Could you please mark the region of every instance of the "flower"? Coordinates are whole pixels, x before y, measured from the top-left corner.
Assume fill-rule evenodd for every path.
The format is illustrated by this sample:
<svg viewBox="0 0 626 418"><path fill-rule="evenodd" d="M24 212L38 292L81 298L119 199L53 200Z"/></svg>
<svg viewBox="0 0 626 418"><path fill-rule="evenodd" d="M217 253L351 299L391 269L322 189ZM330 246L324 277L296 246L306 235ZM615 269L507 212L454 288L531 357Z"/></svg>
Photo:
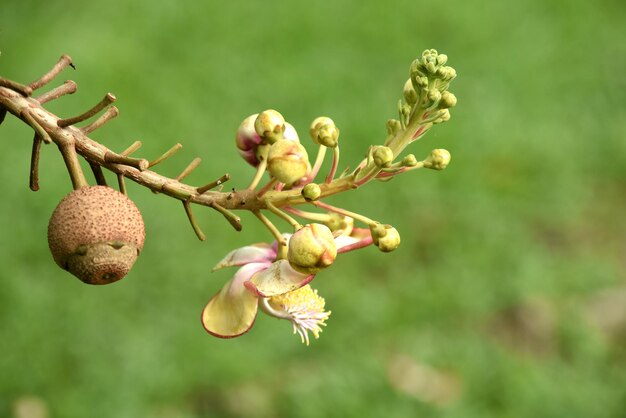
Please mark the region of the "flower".
<svg viewBox="0 0 626 418"><path fill-rule="evenodd" d="M259 306L264 313L277 318L289 320L292 324L295 333L299 334L303 343L309 344L308 331L317 339L331 312L324 310L325 302L309 284L316 275L295 271L286 259L277 259L277 244L260 243L233 250L228 254L214 267L213 271L226 267L236 266L240 267L236 273L208 303L202 312L201 320L205 330L214 336L222 338L233 338L246 333L254 324ZM339 253L369 245L372 241L368 230L356 228L353 235L340 235L334 239Z"/></svg>

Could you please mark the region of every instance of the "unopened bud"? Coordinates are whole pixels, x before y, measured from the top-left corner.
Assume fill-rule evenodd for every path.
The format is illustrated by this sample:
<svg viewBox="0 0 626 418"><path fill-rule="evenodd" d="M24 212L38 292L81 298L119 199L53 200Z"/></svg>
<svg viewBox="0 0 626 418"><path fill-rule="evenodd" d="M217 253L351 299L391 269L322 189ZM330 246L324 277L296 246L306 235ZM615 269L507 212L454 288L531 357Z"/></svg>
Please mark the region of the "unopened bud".
<svg viewBox="0 0 626 418"><path fill-rule="evenodd" d="M417 102L418 96L413 86L413 83L411 79L408 79L405 84L404 87L403 92L403 96L405 100L409 105L413 105Z"/></svg>
<svg viewBox="0 0 626 418"><path fill-rule="evenodd" d="M442 96L439 90L433 89L432 89L428 91L428 98L432 103L436 103L440 100Z"/></svg>
<svg viewBox="0 0 626 418"><path fill-rule="evenodd" d="M390 252L396 249L400 244L400 236L398 232L395 228L390 225L375 224L370 226L373 243L378 247L380 251L385 252Z"/></svg>
<svg viewBox="0 0 626 418"><path fill-rule="evenodd" d="M454 107L457 103L457 99L455 95L453 93L446 91L444 91L441 95L441 99L439 102L439 108L444 109L450 108Z"/></svg>
<svg viewBox="0 0 626 418"><path fill-rule="evenodd" d="M310 130L311 137L316 144L320 144L332 148L336 147L338 144L339 130L336 126L333 120L327 117L318 117L311 123Z"/></svg>
<svg viewBox="0 0 626 418"><path fill-rule="evenodd" d="M325 223L333 232L340 231L342 235L349 235L352 231L354 227L354 219L348 216L344 216L333 212L329 212L328 215L328 219Z"/></svg>
<svg viewBox="0 0 626 418"><path fill-rule="evenodd" d="M322 224L313 223L305 226L293 234L289 241L288 256L288 260L291 267L300 272L307 274L315 274L333 263L337 255L337 250L333 235L329 228Z"/></svg>
<svg viewBox="0 0 626 418"><path fill-rule="evenodd" d="M307 151L299 142L282 139L273 143L269 150L267 159L268 163L267 168L271 176L275 177L280 182L287 184L291 184L306 176L310 168Z"/></svg>
<svg viewBox="0 0 626 418"><path fill-rule="evenodd" d="M412 167L416 166L418 162L416 158L413 154L408 154L410 155L406 155L402 160L402 165L405 167Z"/></svg>
<svg viewBox="0 0 626 418"><path fill-rule="evenodd" d="M402 126L399 120L393 119L389 119L386 124L387 128L387 133L390 135L394 135L401 131L402 130Z"/></svg>
<svg viewBox="0 0 626 418"><path fill-rule="evenodd" d="M375 163L377 167L382 168L388 168L392 163L394 158L393 151L389 147L383 146L379 146L374 149L372 156Z"/></svg>
<svg viewBox="0 0 626 418"><path fill-rule="evenodd" d="M319 185L315 183L309 183L303 187L301 193L305 200L308 201L313 201L317 200L320 196L321 194L321 190Z"/></svg>
<svg viewBox="0 0 626 418"><path fill-rule="evenodd" d="M437 124L441 123L446 122L450 119L451 116L449 110L447 109L442 109L444 110L440 110L440 112L438 118L433 121L433 124Z"/></svg>
<svg viewBox="0 0 626 418"><path fill-rule="evenodd" d="M265 141L270 144L271 144L283 138L283 134L285 130L285 121L282 115L274 109L270 109L260 113L255 121L254 128L258 135Z"/></svg>
<svg viewBox="0 0 626 418"><path fill-rule="evenodd" d="M448 165L451 159L451 155L447 150L443 149L434 149L431 153L424 161L424 167L427 168L437 170L441 170L445 169Z"/></svg>
<svg viewBox="0 0 626 418"><path fill-rule="evenodd" d="M441 66L446 64L448 58L447 55L443 54L439 54L436 60L437 64Z"/></svg>

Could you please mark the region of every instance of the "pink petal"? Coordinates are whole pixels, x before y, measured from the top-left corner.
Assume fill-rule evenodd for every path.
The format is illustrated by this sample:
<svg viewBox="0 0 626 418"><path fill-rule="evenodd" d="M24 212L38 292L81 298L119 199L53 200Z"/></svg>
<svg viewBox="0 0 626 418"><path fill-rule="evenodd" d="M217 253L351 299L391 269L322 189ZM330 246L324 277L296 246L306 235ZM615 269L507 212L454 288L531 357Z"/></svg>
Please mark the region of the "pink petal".
<svg viewBox="0 0 626 418"><path fill-rule="evenodd" d="M268 266L276 257L276 250L272 245L265 243L259 243L248 246L242 247L232 251L223 258L211 271L215 271L225 267L240 266L250 263L267 263Z"/></svg>
<svg viewBox="0 0 626 418"><path fill-rule="evenodd" d="M250 263L240 268L234 276L209 302L204 309L201 317L202 323L207 332L217 337L224 338L232 338L244 334L251 328L255 321L258 305L258 297L244 287L243 283L255 274L268 268L266 263Z"/></svg>
<svg viewBox="0 0 626 418"><path fill-rule="evenodd" d="M249 289L261 297L270 297L280 295L297 289L309 283L315 276L298 272L292 268L287 260L278 260L268 268L253 275L249 281L243 284Z"/></svg>

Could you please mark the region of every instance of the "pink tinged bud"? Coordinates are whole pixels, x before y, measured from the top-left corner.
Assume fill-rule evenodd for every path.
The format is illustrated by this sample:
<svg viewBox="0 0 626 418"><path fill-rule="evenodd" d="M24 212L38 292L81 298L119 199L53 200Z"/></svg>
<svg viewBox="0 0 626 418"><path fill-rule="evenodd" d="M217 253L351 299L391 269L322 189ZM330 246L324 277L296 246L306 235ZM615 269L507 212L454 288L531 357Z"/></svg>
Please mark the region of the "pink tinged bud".
<svg viewBox="0 0 626 418"><path fill-rule="evenodd" d="M288 257L289 263L294 269L303 273L314 274L331 265L334 261L337 255L337 249L334 237L331 231L326 225L314 223L307 225L294 233L289 242Z"/></svg>
<svg viewBox="0 0 626 418"><path fill-rule="evenodd" d="M255 122L259 114L254 114L247 117L240 125L236 133L236 145L239 153L246 162L255 167L260 163L258 152L259 148L263 141L263 140L258 134L255 129ZM292 141L299 142L299 138L295 129L291 124L284 122L285 130L283 135L284 139Z"/></svg>
<svg viewBox="0 0 626 418"><path fill-rule="evenodd" d="M210 334L222 338L232 338L246 333L253 325L256 317L258 306L258 297L244 286L245 282L256 273L267 269L267 263L250 263L240 268L232 279L211 299L202 312L201 319L203 326Z"/></svg>
<svg viewBox="0 0 626 418"><path fill-rule="evenodd" d="M270 147L268 155L268 170L271 176L275 177L278 181L287 184L291 184L306 176L310 170L310 165L306 149L300 143L283 139L277 141Z"/></svg>

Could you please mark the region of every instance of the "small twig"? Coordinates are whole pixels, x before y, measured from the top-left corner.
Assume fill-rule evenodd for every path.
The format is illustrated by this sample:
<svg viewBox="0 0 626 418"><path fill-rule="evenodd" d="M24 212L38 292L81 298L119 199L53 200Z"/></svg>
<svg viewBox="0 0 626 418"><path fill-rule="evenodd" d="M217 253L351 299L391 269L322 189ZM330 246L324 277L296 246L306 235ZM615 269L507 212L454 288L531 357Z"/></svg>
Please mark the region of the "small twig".
<svg viewBox="0 0 626 418"><path fill-rule="evenodd" d="M122 164L134 167L141 171L145 170L149 167L149 163L146 159L127 157L129 156L113 153L114 152L107 151L104 156L104 161L108 163Z"/></svg>
<svg viewBox="0 0 626 418"><path fill-rule="evenodd" d="M249 186L248 187L249 190L254 190L257 186L262 178L264 173L265 173L267 165L267 158L262 158L257 167L257 170Z"/></svg>
<svg viewBox="0 0 626 418"><path fill-rule="evenodd" d="M276 178L271 178L269 182L263 187L261 189L257 194L257 197L261 197L268 191L276 184L277 180Z"/></svg>
<svg viewBox="0 0 626 418"><path fill-rule="evenodd" d="M198 167L201 162L202 161L200 157L196 157L176 178L177 182L182 180L186 177L194 170Z"/></svg>
<svg viewBox="0 0 626 418"><path fill-rule="evenodd" d="M240 231L242 230L241 220L239 216L235 215L234 213L218 204L214 202L209 206L221 213L228 221L232 225L235 230Z"/></svg>
<svg viewBox="0 0 626 418"><path fill-rule="evenodd" d="M205 234L203 233L198 224L192 211L190 202L188 201L182 201L185 211L193 229L200 241L204 241L206 238Z"/></svg>
<svg viewBox="0 0 626 418"><path fill-rule="evenodd" d="M352 212L341 208L335 207L320 201L313 201L308 203L310 203L316 206L341 215L350 217L363 223L369 226L369 225L376 224L376 221L373 220L357 213Z"/></svg>
<svg viewBox="0 0 626 418"><path fill-rule="evenodd" d="M119 111L116 106L111 106L107 111L92 123L79 129L86 135L92 132L106 124L109 121L119 115Z"/></svg>
<svg viewBox="0 0 626 418"><path fill-rule="evenodd" d="M338 167L340 152L339 153L339 148L338 146L333 149L333 158L331 168L325 181L326 184L329 184L334 178Z"/></svg>
<svg viewBox="0 0 626 418"><path fill-rule="evenodd" d="M255 210L253 212L256 217L265 225L274 237L279 245L277 259L282 259L286 258L287 252L287 242L281 233L269 219L259 211Z"/></svg>
<svg viewBox="0 0 626 418"><path fill-rule="evenodd" d="M18 92L24 96L29 97L32 93L32 88L24 85L20 83L0 77L0 87L5 87L13 90Z"/></svg>
<svg viewBox="0 0 626 418"><path fill-rule="evenodd" d="M127 195L126 187L125 182L125 178L123 174L118 174L120 173L117 174L118 184L119 190L122 194Z"/></svg>
<svg viewBox="0 0 626 418"><path fill-rule="evenodd" d="M60 127L66 127L88 119L92 117L98 113L117 99L112 93L107 93L103 99L97 104L95 106L84 113L71 118L63 119L59 119L56 124Z"/></svg>
<svg viewBox="0 0 626 418"><path fill-rule="evenodd" d="M327 147L323 145L320 145L318 151L316 159L314 164L309 175L308 175L306 179L307 180L302 183L307 184L314 180L320 169L322 165L327 151Z"/></svg>
<svg viewBox="0 0 626 418"><path fill-rule="evenodd" d="M265 201L266 205L269 210L273 213L281 218L291 225L295 230L302 228L302 225L293 218L273 205L270 201Z"/></svg>
<svg viewBox="0 0 626 418"><path fill-rule="evenodd" d="M142 146L142 142L138 140L137 140L126 149L120 153L120 155L127 156L131 155L133 153L137 150Z"/></svg>
<svg viewBox="0 0 626 418"><path fill-rule="evenodd" d="M171 148L159 157L149 163L150 167L154 166L162 162L168 158L169 158L179 151L182 148L182 144L178 143Z"/></svg>
<svg viewBox="0 0 626 418"><path fill-rule="evenodd" d="M45 74L39 79L29 84L29 86L32 90L36 90L42 87L47 84L52 80L64 69L68 66L73 66L71 67L75 69L69 56L64 54L60 58L58 62Z"/></svg>
<svg viewBox="0 0 626 418"><path fill-rule="evenodd" d="M305 211L288 206L281 208L285 211L297 216L310 220L318 222L327 223L330 219L330 215L323 213L317 213Z"/></svg>
<svg viewBox="0 0 626 418"><path fill-rule="evenodd" d="M68 80L61 85L35 98L40 104L44 104L51 101L59 98L65 95L75 93L77 89L77 85L73 80Z"/></svg>
<svg viewBox="0 0 626 418"><path fill-rule="evenodd" d="M218 186L220 186L224 183L230 179L230 174L227 173L222 176L216 180L213 181L203 186L197 188L196 190L198 194L202 194Z"/></svg>
<svg viewBox="0 0 626 418"><path fill-rule="evenodd" d="M52 139L50 137L48 133L39 123L34 117L28 107L21 112L21 115L35 131L42 139L46 144L52 143Z"/></svg>
<svg viewBox="0 0 626 418"><path fill-rule="evenodd" d="M107 186L106 177L105 179L104 174L101 166L97 164L90 161L89 162L90 167L98 185L105 186Z"/></svg>
<svg viewBox="0 0 626 418"><path fill-rule="evenodd" d="M71 179L74 190L88 186L87 182L79 162L77 153L73 143L63 142L58 145L60 151L64 160Z"/></svg>
<svg viewBox="0 0 626 418"><path fill-rule="evenodd" d="M39 163L40 151L42 140L40 136L36 132L33 139L33 142L31 156L30 172L29 181L29 188L33 191L39 191L39 182L38 184L39 176Z"/></svg>

